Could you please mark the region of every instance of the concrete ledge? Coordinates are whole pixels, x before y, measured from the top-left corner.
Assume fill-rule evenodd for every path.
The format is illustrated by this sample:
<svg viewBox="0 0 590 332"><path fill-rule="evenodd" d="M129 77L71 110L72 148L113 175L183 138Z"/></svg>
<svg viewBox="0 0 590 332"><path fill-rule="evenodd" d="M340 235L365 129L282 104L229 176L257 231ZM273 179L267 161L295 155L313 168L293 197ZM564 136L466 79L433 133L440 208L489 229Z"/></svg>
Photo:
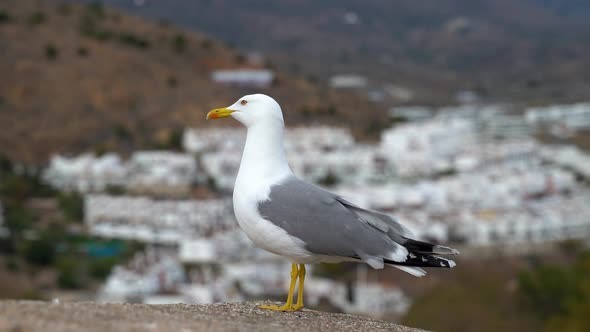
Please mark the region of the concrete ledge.
<svg viewBox="0 0 590 332"><path fill-rule="evenodd" d="M422 330L410 328L387 322L354 315L321 312L306 309L293 313L275 312L259 309L255 306L264 302L227 303L203 305L175 304L171 305L121 304L104 304L89 302L56 303L35 301L0 301L0 331L41 331L45 332L94 331L114 332L119 331L152 331L175 332L204 331L280 331L285 330L301 332L308 331L390 331L417 332Z"/></svg>

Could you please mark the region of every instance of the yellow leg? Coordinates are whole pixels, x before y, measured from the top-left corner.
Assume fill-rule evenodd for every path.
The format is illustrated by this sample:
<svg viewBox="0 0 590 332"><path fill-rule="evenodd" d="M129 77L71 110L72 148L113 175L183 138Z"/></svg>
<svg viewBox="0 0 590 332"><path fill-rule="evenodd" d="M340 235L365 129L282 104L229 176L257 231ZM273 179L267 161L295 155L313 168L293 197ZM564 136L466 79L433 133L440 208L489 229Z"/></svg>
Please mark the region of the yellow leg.
<svg viewBox="0 0 590 332"><path fill-rule="evenodd" d="M304 287L304 283L306 271L305 266L304 264L299 264L299 285L297 301L293 308L295 310L299 310L303 308L304 306L303 299Z"/></svg>
<svg viewBox="0 0 590 332"><path fill-rule="evenodd" d="M293 262L291 272L291 279L289 291L287 301L283 306L269 305L262 305L258 308L273 310L278 311L294 311L293 304L293 297L295 288L295 284L299 273L296 263L295 265Z"/></svg>

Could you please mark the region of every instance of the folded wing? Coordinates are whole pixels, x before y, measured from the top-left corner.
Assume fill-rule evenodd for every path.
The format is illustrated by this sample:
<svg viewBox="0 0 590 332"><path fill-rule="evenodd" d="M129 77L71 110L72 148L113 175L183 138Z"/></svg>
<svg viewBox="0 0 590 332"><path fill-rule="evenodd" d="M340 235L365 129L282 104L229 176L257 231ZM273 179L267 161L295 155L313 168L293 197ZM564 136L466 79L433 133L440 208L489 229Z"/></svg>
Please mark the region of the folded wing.
<svg viewBox="0 0 590 332"><path fill-rule="evenodd" d="M322 188L303 182L293 176L272 187L268 199L258 203L259 213L266 219L285 230L289 234L305 242L308 250L315 254L361 259L374 268L382 268L384 264L393 265L415 275L425 275L426 273L418 267L452 267L454 262L433 256L437 254L453 254L458 253L453 249L415 240L412 233L405 227L388 215L375 211L363 209Z"/></svg>

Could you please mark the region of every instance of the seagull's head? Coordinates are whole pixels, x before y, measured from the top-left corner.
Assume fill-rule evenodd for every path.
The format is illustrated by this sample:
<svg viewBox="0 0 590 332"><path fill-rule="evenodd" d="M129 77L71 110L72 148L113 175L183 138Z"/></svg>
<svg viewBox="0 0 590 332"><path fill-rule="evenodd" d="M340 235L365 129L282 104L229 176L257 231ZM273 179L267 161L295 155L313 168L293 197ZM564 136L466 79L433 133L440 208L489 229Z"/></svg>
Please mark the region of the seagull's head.
<svg viewBox="0 0 590 332"><path fill-rule="evenodd" d="M272 98L263 94L254 94L250 95L247 95L237 100L233 105L223 108L212 109L207 115L206 119L217 119L227 117L232 117L247 127L251 127L257 125L270 125L275 126L277 125L284 126L284 122L282 112L278 103Z"/></svg>

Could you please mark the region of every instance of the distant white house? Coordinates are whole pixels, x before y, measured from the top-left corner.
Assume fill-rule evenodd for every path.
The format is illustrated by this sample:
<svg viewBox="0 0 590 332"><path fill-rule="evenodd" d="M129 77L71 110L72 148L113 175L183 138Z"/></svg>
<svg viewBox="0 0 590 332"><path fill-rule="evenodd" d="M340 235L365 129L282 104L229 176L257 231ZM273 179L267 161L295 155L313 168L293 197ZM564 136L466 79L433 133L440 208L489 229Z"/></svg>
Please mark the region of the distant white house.
<svg viewBox="0 0 590 332"><path fill-rule="evenodd" d="M344 23L350 25L354 25L359 24L359 17L357 13L356 12L348 11L350 12L346 12L343 16L343 19Z"/></svg>
<svg viewBox="0 0 590 332"><path fill-rule="evenodd" d="M179 153L167 151L138 151L132 155L127 164L128 173L129 175L125 184L128 190L140 193L150 193L159 194L163 193L178 194L186 194L195 180L197 173L197 166L195 158L189 154Z"/></svg>
<svg viewBox="0 0 590 332"><path fill-rule="evenodd" d="M128 161L123 161L118 155L111 153L100 156L96 156L92 154L84 154L74 157L67 157L56 155L51 158L49 166L43 173L43 177L46 182L57 189L68 191L78 191L83 193L92 192L103 192L111 186L117 186L138 193L165 194L182 195L188 192L197 175L197 165L193 155L166 151L136 151Z"/></svg>
<svg viewBox="0 0 590 332"><path fill-rule="evenodd" d="M242 127L228 128L186 128L183 133L183 148L186 152L194 154L224 150L238 151L241 152L246 138L246 129Z"/></svg>
<svg viewBox="0 0 590 332"><path fill-rule="evenodd" d="M392 84L388 84L383 87L384 90L390 97L400 101L405 102L409 101L413 99L415 95L414 91L406 87L398 85Z"/></svg>
<svg viewBox="0 0 590 332"><path fill-rule="evenodd" d="M562 125L566 128L573 131L590 128L590 103L576 103L578 104L562 105L552 105L544 107L534 107L528 108L525 112L525 117L528 122L534 125Z"/></svg>
<svg viewBox="0 0 590 332"><path fill-rule="evenodd" d="M182 262L189 263L209 263L214 262L218 259L218 255L216 253L215 245L214 241L204 238L197 239L191 239L185 240L180 243L179 252L179 257Z"/></svg>
<svg viewBox="0 0 590 332"><path fill-rule="evenodd" d="M420 175L428 175L451 170L453 158L457 156L477 143L477 133L473 121L461 118L437 119L420 122L403 124L384 131L381 135L380 150L395 166L398 174L405 177Z"/></svg>
<svg viewBox="0 0 590 332"><path fill-rule="evenodd" d="M337 89L360 89L364 88L368 86L368 81L366 77L359 75L346 75L335 75L330 78L330 87Z"/></svg>
<svg viewBox="0 0 590 332"><path fill-rule="evenodd" d="M369 315L375 317L381 317L388 314L395 314L399 315L405 313L409 308L411 301L399 287L391 286L387 287L378 283L368 282L366 276L366 266L359 264L357 267L357 277L355 281L347 284L327 278L318 277L308 274L310 276L306 280L306 295L308 303L312 305L318 305L320 300L324 299L344 312Z"/></svg>
<svg viewBox="0 0 590 332"><path fill-rule="evenodd" d="M242 87L265 88L270 87L275 77L275 75L273 71L266 69L230 69L226 70L216 70L211 73L211 80L216 83L222 84L233 85Z"/></svg>
<svg viewBox="0 0 590 332"><path fill-rule="evenodd" d="M590 155L573 146L545 146L540 150L540 154L544 160L559 165L572 171L578 175L583 177L586 179L590 179Z"/></svg>
<svg viewBox="0 0 590 332"><path fill-rule="evenodd" d="M327 152L342 149L347 149L352 147L356 144L354 138L348 128L343 128L323 126L314 126L310 127L302 127L288 128L285 133L285 146L287 151L296 153L308 150L317 150Z"/></svg>
<svg viewBox="0 0 590 332"><path fill-rule="evenodd" d="M398 106L390 108L388 112L391 117L400 117L412 122L420 121L429 119L433 117L434 113L433 109L429 107L421 106Z"/></svg>
<svg viewBox="0 0 590 332"><path fill-rule="evenodd" d="M230 202L226 199L192 200L160 200L143 197L96 195L85 195L85 222L91 234L108 238L132 239L149 243L178 244L187 239L196 239L210 236L215 233L225 231L236 227Z"/></svg>
<svg viewBox="0 0 590 332"><path fill-rule="evenodd" d="M458 103L462 104L466 104L475 103L479 98L479 97L475 91L467 90L462 90L455 93L455 99Z"/></svg>
<svg viewBox="0 0 590 332"><path fill-rule="evenodd" d="M164 291L174 290L185 281L185 275L184 268L173 254L162 252L149 247L145 252L140 252L135 255L127 266L116 266L113 270L100 290L98 294L98 300L104 302L127 302L135 300L137 301ZM178 298L176 298L172 301L181 302ZM156 297L151 302L157 303ZM167 304L171 300L168 296ZM159 302L165 299L160 297Z"/></svg>
<svg viewBox="0 0 590 332"><path fill-rule="evenodd" d="M112 153L101 156L96 156L92 154L84 154L74 157L68 157L55 155L51 158L49 166L44 172L43 177L46 182L52 186L61 190L85 192L104 191L108 186L115 185L123 185L127 175L127 170L123 162L119 156Z"/></svg>
<svg viewBox="0 0 590 332"><path fill-rule="evenodd" d="M486 135L490 138L503 138L507 139L526 138L530 137L534 129L523 117L519 115L497 114L488 118L483 125L483 130L482 134Z"/></svg>
<svg viewBox="0 0 590 332"><path fill-rule="evenodd" d="M521 207L506 210L474 212L466 213L457 216L457 225L454 229L455 236L462 237L471 245L478 246L497 245L501 244L512 245L531 243L539 243L560 241L568 239L586 239L590 234L590 212L586 206L590 197L589 192L583 192L571 197L550 197L540 201L526 203Z"/></svg>

